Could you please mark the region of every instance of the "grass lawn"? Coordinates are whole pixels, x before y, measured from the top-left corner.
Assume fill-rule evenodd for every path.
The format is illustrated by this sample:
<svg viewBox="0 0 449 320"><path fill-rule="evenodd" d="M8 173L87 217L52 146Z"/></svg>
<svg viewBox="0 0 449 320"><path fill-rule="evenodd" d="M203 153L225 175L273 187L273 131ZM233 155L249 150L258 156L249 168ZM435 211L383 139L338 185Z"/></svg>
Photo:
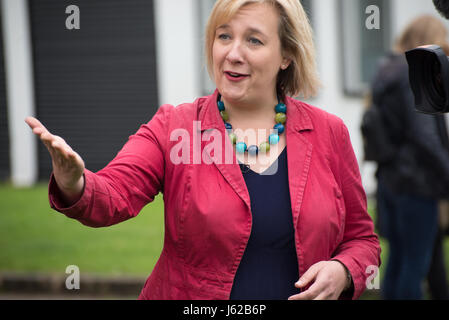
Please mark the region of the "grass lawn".
<svg viewBox="0 0 449 320"><path fill-rule="evenodd" d="M127 274L131 275L148 276L151 272L162 250L164 230L162 196L158 196L154 202L145 207L137 217L115 226L101 229L95 229L87 227L51 209L48 202L47 185L42 184L30 189L15 189L8 185L2 184L0 188L0 271L65 273L67 265L77 265L81 272L112 275Z"/></svg>

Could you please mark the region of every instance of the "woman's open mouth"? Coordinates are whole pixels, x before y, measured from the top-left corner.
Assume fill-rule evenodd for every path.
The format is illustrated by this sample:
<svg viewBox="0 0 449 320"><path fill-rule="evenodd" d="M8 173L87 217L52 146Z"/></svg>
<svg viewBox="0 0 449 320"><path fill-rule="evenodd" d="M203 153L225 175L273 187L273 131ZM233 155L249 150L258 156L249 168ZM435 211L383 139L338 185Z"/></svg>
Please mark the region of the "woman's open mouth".
<svg viewBox="0 0 449 320"><path fill-rule="evenodd" d="M239 81L246 79L249 75L237 73L232 72L228 71L223 72L228 80L236 82Z"/></svg>

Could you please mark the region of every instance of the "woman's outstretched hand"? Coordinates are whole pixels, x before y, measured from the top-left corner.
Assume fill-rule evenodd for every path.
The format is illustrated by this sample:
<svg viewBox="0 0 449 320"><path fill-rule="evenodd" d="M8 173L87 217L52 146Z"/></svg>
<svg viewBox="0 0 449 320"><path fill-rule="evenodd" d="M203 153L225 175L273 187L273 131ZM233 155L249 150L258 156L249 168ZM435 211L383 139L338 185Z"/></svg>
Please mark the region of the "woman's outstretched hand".
<svg viewBox="0 0 449 320"><path fill-rule="evenodd" d="M85 165L83 160L61 137L53 135L44 127L40 121L33 117L29 117L25 119L25 121L44 144L47 148L52 159L53 173L57 184L63 195L66 205L70 205L76 202L81 197L84 187L84 176L83 176Z"/></svg>

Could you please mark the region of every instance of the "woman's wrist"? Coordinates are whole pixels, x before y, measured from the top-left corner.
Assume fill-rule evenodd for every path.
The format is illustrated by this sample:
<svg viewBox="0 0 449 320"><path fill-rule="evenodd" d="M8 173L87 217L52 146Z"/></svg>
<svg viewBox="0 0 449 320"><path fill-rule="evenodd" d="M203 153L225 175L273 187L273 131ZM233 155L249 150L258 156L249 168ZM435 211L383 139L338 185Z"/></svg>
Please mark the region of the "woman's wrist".
<svg viewBox="0 0 449 320"><path fill-rule="evenodd" d="M337 262L343 267L343 268L345 272L345 277L346 281L345 286L343 290L344 291L345 291L349 290L352 286L352 278L351 273L350 273L348 268L340 261L335 259L336 260L331 260Z"/></svg>
<svg viewBox="0 0 449 320"><path fill-rule="evenodd" d="M58 184L57 180L56 179L56 183L58 186L62 199L68 208L77 202L78 202L82 195L83 194L85 181L84 175L81 176L81 177L75 185L74 187L70 188L64 187Z"/></svg>

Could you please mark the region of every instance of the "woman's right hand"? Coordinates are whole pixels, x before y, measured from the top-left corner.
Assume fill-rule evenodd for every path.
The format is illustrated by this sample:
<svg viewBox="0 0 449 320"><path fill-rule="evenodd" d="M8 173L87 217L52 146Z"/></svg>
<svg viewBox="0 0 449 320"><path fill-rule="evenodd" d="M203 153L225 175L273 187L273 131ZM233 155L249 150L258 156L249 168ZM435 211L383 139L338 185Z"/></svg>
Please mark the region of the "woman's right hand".
<svg viewBox="0 0 449 320"><path fill-rule="evenodd" d="M54 177L59 188L62 192L65 201L67 205L72 205L81 197L84 187L84 173L85 165L83 160L61 137L53 135L44 127L40 121L33 117L29 117L25 119L25 121L44 144L47 148L50 154L52 161L53 171Z"/></svg>

